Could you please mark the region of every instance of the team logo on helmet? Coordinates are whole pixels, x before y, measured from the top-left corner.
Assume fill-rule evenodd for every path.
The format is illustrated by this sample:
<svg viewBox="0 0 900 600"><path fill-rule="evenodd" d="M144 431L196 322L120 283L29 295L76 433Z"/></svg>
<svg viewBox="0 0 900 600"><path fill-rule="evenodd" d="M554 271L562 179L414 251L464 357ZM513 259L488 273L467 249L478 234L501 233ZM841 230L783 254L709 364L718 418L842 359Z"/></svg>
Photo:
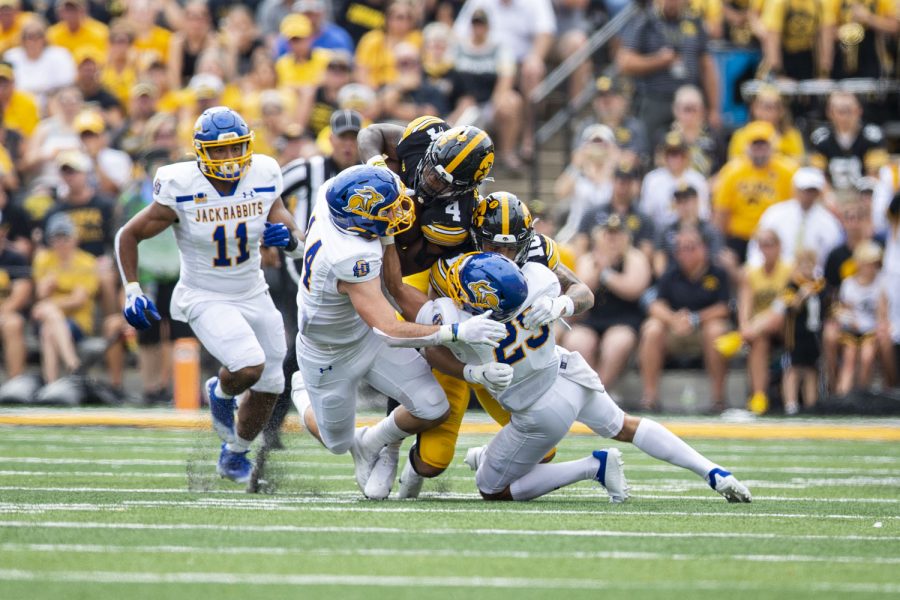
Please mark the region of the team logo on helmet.
<svg viewBox="0 0 900 600"><path fill-rule="evenodd" d="M384 196L371 186L365 186L361 188L354 189L354 193L348 197L345 209L349 212L358 214L373 215L377 212L374 207L381 203L385 200Z"/></svg>
<svg viewBox="0 0 900 600"><path fill-rule="evenodd" d="M484 157L474 175L472 180L476 183L479 183L484 180L491 170L494 162L494 153L490 152Z"/></svg>
<svg viewBox="0 0 900 600"><path fill-rule="evenodd" d="M500 299L495 288L487 280L477 280L479 281L470 282L467 286L469 290L473 295L474 305L487 307L493 310L499 310L500 306Z"/></svg>

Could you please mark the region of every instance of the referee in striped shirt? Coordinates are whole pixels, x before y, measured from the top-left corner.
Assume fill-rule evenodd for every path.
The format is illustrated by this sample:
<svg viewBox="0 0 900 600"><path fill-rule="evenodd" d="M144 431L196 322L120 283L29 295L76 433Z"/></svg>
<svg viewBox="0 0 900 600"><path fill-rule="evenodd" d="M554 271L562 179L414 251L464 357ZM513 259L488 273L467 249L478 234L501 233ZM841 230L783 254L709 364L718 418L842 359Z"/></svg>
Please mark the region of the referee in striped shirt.
<svg viewBox="0 0 900 600"><path fill-rule="evenodd" d="M333 150L331 156L317 156L296 159L283 167L284 190L282 196L283 203L293 215L297 223L307 224L314 206L319 188L326 181L344 170L360 163L356 137L362 127L362 117L357 111L343 109L335 111L330 118L330 141ZM294 344L297 332L297 307L296 303L297 285L303 261L293 261L283 256L279 273L279 284L272 290L274 302L284 316L285 327L288 337L289 349L284 362L285 390L278 400L269 422L264 430L264 446L277 449L281 447L278 433L291 404L290 387L291 377L298 369Z"/></svg>

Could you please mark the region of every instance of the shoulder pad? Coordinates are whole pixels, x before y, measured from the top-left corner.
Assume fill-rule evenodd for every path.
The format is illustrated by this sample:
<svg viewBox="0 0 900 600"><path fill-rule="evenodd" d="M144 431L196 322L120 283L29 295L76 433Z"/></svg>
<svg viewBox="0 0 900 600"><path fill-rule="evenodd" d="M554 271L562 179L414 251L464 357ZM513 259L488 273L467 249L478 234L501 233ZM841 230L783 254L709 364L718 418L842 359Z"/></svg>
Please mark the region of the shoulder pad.
<svg viewBox="0 0 900 600"><path fill-rule="evenodd" d="M810 140L814 145L818 145L824 142L831 136L831 132L829 128L825 126L822 126L813 131L810 136Z"/></svg>
<svg viewBox="0 0 900 600"><path fill-rule="evenodd" d="M880 127L874 124L868 124L863 127L862 134L865 139L873 143L879 143L883 141L883 135L882 131Z"/></svg>

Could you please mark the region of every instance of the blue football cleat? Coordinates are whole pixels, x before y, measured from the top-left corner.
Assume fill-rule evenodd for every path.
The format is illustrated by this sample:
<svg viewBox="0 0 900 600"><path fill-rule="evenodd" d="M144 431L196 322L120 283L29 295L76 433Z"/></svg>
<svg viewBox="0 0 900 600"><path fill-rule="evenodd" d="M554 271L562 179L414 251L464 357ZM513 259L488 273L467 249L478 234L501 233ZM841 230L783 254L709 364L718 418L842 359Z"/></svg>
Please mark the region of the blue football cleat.
<svg viewBox="0 0 900 600"><path fill-rule="evenodd" d="M237 483L247 483L250 478L252 470L252 465L250 461L247 457L249 451L239 452L235 452L228 450L226 444L223 442L217 466L217 471L220 476L231 480Z"/></svg>
<svg viewBox="0 0 900 600"><path fill-rule="evenodd" d="M216 396L214 392L218 382L218 377L214 376L207 380L205 387L212 416L213 427L223 442L228 443L233 442L235 438L235 434L234 430L236 402L234 398L228 399L224 399Z"/></svg>
<svg viewBox="0 0 900 600"><path fill-rule="evenodd" d="M729 503L750 503L752 499L751 493L747 487L736 479L730 472L720 468L714 468L709 472L705 478L710 487L726 498Z"/></svg>
<svg viewBox="0 0 900 600"><path fill-rule="evenodd" d="M623 503L629 496L629 488L624 474L623 461L620 450L613 448L605 450L592 451L592 456L600 461L600 465L595 479L607 490L611 503Z"/></svg>

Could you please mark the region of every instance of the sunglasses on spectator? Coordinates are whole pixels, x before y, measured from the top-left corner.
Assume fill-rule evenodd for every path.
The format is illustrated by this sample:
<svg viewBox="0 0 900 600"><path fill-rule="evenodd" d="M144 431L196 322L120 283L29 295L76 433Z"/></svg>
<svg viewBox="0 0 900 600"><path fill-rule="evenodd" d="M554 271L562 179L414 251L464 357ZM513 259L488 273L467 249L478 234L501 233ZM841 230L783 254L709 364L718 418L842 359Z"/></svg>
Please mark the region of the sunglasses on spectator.
<svg viewBox="0 0 900 600"><path fill-rule="evenodd" d="M401 59L397 61L398 68L409 68L418 67L419 63L418 59L410 58L405 59Z"/></svg>
<svg viewBox="0 0 900 600"><path fill-rule="evenodd" d="M345 63L337 62L327 64L327 69L332 71L345 72L350 72L351 70L350 65Z"/></svg>
<svg viewBox="0 0 900 600"><path fill-rule="evenodd" d="M688 104L686 105L681 105L679 108L680 111L687 112L699 112L701 109L700 105L694 104Z"/></svg>
<svg viewBox="0 0 900 600"><path fill-rule="evenodd" d="M682 244L675 247L678 252L691 252L695 251L700 248L700 244L692 243L690 244Z"/></svg>

